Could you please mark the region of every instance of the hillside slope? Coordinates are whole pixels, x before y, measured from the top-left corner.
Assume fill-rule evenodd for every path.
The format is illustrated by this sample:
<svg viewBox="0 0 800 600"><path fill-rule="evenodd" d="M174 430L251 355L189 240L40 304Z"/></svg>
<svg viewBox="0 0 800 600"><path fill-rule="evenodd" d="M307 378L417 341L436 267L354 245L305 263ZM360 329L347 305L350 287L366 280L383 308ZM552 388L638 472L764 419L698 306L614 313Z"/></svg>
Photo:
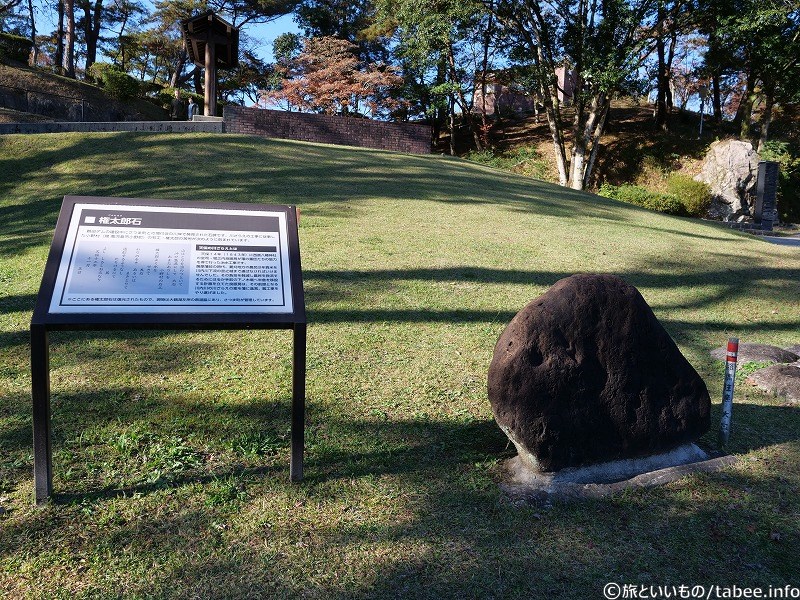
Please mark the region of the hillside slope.
<svg viewBox="0 0 800 600"><path fill-rule="evenodd" d="M722 369L707 353L730 338L788 346L800 342L800 264L796 248L782 247L694 220L670 217L457 159L226 135L109 133L0 136L0 509L0 590L9 597L346 598L599 598L605 581L796 586L796 549L800 539L800 410L738 383L729 451L742 459L724 472L692 476L659 488L582 502L520 506L504 501L497 487L501 461L511 455L510 445L493 420L486 394L486 373L499 334L517 311L565 275L589 271L616 273L636 286L708 385L713 400L712 423L719 423ZM62 495L44 509L32 508L29 322L62 198L66 194L227 202L295 204L301 208L300 240L308 319L306 478L301 484L288 483L291 336L286 331L52 332L54 486ZM716 448L715 425L700 444Z"/></svg>
<svg viewBox="0 0 800 600"><path fill-rule="evenodd" d="M653 192L667 192L667 180L675 173L691 177L700 173L703 161L710 145L718 140L737 137L739 127L728 121L718 124L705 114L702 137L699 132L700 114L689 111L676 111L671 118L671 129L666 132L655 127L651 104L624 99L615 99L602 137L590 188L597 191L603 183L615 185L632 184L642 186ZM462 146L461 154L474 160L553 182L558 182L551 135L545 115L518 118L502 118L495 121L490 133L492 149L477 154ZM770 130L769 147L761 158L780 162L781 173L778 202L782 220L800 223L800 136L798 129L797 106L776 108ZM563 126L569 140L572 124L572 110L565 108Z"/></svg>
<svg viewBox="0 0 800 600"><path fill-rule="evenodd" d="M52 120L117 121L126 120L164 120L168 118L167 113L159 107L147 101L139 99L120 101L110 98L102 89L90 84L34 69L23 67L14 67L0 63L0 107L31 115L21 117L27 121L39 120L44 116ZM13 122L17 115L3 111L0 115L0 122Z"/></svg>

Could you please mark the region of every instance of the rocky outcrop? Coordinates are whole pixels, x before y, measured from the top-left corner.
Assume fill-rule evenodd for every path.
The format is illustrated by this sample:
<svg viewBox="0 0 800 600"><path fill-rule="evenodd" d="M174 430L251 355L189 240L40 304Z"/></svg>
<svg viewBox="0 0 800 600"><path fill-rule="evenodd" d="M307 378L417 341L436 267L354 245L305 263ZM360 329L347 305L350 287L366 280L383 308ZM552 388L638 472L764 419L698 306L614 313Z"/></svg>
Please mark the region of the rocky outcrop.
<svg viewBox="0 0 800 600"><path fill-rule="evenodd" d="M704 161L701 173L695 179L706 183L710 186L712 194L712 204L709 210L710 217L726 220L734 220L741 215L750 215L756 192L759 156L754 150L751 143L737 140L724 140L713 143L710 147Z"/></svg>
<svg viewBox="0 0 800 600"><path fill-rule="evenodd" d="M710 426L710 400L705 384L681 353L637 290L616 276L585 274L564 278L518 313L499 338L489 371L488 394L497 423L518 449L520 459L526 468L540 472L660 453L696 439Z"/></svg>

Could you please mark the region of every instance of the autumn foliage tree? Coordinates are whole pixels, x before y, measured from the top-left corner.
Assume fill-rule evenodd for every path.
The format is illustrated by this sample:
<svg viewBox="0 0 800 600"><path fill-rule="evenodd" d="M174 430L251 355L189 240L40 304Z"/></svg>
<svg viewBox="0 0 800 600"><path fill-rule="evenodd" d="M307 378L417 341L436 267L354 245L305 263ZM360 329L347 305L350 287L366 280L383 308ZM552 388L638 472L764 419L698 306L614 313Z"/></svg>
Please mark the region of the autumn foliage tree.
<svg viewBox="0 0 800 600"><path fill-rule="evenodd" d="M383 116L401 107L404 101L391 97L392 90L402 85L403 81L394 68L380 63L361 64L357 57L357 46L346 40L330 37L312 37L304 40L303 49L296 57L290 58L284 64L277 67L283 78L278 90L263 91L262 98L267 105L285 102L291 107L311 112L330 114L366 113L374 117Z"/></svg>

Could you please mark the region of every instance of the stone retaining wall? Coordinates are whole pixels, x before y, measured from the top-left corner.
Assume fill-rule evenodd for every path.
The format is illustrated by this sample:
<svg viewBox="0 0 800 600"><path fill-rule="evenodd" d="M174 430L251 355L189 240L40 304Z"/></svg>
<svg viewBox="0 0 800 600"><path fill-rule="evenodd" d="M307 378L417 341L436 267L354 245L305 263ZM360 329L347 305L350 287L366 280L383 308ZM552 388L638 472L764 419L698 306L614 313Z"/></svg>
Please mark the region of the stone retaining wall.
<svg viewBox="0 0 800 600"><path fill-rule="evenodd" d="M238 133L285 139L371 148L418 154L426 154L431 152L431 128L427 125L407 123L392 123L356 118L249 108L227 105L224 108L225 131L229 133Z"/></svg>
<svg viewBox="0 0 800 600"><path fill-rule="evenodd" d="M16 133L25 134L75 132L111 132L115 131L179 133L193 132L224 133L224 123L220 119L212 121L130 121L108 122L60 122L0 124L0 134L11 134Z"/></svg>

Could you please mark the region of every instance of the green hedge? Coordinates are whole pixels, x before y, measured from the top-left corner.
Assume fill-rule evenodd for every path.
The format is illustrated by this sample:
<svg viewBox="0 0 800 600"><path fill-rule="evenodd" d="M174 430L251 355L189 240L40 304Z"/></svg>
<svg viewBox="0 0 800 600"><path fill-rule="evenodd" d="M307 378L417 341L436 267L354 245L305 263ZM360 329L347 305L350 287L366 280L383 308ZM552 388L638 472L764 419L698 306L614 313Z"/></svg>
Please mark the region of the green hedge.
<svg viewBox="0 0 800 600"><path fill-rule="evenodd" d="M711 189L707 184L695 180L687 175L679 173L672 173L667 180L668 193L680 200L684 207L687 215L695 217L705 217L712 200Z"/></svg>
<svg viewBox="0 0 800 600"><path fill-rule="evenodd" d="M107 63L93 63L89 69L89 74L106 92L110 97L118 99L126 99L137 97L140 93L140 82L123 71L114 65Z"/></svg>
<svg viewBox="0 0 800 600"><path fill-rule="evenodd" d="M30 39L23 37L5 33L0 33L0 58L23 62L27 63L32 49L32 43Z"/></svg>
<svg viewBox="0 0 800 600"><path fill-rule="evenodd" d="M607 183L602 185L598 193L599 195L659 212L675 215L686 216L687 214L686 208L679 198L670 194L666 194L651 192L645 188L636 185L624 184L620 186L615 186Z"/></svg>

